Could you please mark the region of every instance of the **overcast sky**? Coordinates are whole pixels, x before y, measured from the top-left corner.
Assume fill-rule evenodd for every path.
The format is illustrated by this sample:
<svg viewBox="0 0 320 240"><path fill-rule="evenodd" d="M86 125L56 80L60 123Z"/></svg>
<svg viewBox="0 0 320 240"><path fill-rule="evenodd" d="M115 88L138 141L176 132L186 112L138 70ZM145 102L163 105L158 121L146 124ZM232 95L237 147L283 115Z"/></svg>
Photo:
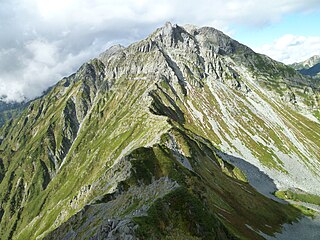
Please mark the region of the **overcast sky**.
<svg viewBox="0 0 320 240"><path fill-rule="evenodd" d="M320 21L320 0L199 0L195 1L181 0L35 0L0 0L0 94L6 101L29 99L39 96L46 88L54 84L64 76L71 74L84 62L96 56L110 46L119 43L126 45L145 37L168 21L182 25L187 23L202 26L206 25L220 29L234 38L259 52L265 53L277 60L289 63L303 60L315 54L320 54L320 29L318 25Z"/></svg>

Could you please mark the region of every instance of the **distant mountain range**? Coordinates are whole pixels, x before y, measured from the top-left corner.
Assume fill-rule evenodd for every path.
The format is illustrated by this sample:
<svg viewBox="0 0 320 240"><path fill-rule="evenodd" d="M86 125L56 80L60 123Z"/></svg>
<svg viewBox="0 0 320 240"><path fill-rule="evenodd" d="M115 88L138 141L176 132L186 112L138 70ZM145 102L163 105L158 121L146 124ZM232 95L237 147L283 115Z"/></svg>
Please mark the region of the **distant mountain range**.
<svg viewBox="0 0 320 240"><path fill-rule="evenodd" d="M289 65L298 71L302 74L308 76L314 77L316 78L320 78L320 56L318 55L314 55L314 56L302 62L290 64L292 65Z"/></svg>
<svg viewBox="0 0 320 240"><path fill-rule="evenodd" d="M0 100L0 127L4 125L7 121L16 116L24 109L26 105L25 103L11 102L8 103L2 100Z"/></svg>

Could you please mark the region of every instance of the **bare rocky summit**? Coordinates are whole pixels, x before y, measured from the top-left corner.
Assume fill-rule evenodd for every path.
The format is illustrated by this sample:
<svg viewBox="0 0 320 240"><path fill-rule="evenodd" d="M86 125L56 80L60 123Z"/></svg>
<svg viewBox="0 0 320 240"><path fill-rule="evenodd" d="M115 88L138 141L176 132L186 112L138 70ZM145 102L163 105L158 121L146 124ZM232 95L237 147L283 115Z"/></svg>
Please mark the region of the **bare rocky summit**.
<svg viewBox="0 0 320 240"><path fill-rule="evenodd" d="M1 128L0 165L0 239L261 239L281 233L283 225L298 221L302 214L301 210L275 197L274 192L279 190L300 189L307 197L320 195L320 141L319 82L303 76L290 67L255 52L216 29L207 27L183 26L167 23L145 39L125 47L117 45L85 64L75 73L59 82L42 97L31 102L21 115Z"/></svg>

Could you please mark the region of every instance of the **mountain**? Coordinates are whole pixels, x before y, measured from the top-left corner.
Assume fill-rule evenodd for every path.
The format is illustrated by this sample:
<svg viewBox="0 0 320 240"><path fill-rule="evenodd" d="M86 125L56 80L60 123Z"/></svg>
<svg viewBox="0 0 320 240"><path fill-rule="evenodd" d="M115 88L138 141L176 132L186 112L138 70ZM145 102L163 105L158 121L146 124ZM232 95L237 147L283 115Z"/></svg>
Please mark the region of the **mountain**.
<svg viewBox="0 0 320 240"><path fill-rule="evenodd" d="M280 233L283 225L296 222L303 217L302 213L314 214L320 189L320 144L319 81L305 77L289 67L257 53L213 28L174 25L168 23L163 27L158 29L145 39L127 47L117 46L111 48L97 58L83 64L77 72L61 80L43 96L31 102L19 117L7 123L0 131L2 138L0 149L0 239L263 239Z"/></svg>
<svg viewBox="0 0 320 240"><path fill-rule="evenodd" d="M302 62L298 63L294 63L289 66L291 66L295 69L299 71L301 74L313 77L315 77L319 78L320 76L320 56L318 55L316 55Z"/></svg>
<svg viewBox="0 0 320 240"><path fill-rule="evenodd" d="M302 69L298 71L301 73L301 74L313 77L318 77L319 79L320 75L320 63L318 63L313 66L309 68L306 69Z"/></svg>
<svg viewBox="0 0 320 240"><path fill-rule="evenodd" d="M14 117L18 116L23 110L26 106L27 105L26 103L10 102L8 103L1 100L0 101L0 127L2 126L8 121Z"/></svg>
<svg viewBox="0 0 320 240"><path fill-rule="evenodd" d="M291 66L297 70L305 69L310 68L319 63L320 63L320 57L319 55L315 55L313 56L308 59L304 61L291 64Z"/></svg>

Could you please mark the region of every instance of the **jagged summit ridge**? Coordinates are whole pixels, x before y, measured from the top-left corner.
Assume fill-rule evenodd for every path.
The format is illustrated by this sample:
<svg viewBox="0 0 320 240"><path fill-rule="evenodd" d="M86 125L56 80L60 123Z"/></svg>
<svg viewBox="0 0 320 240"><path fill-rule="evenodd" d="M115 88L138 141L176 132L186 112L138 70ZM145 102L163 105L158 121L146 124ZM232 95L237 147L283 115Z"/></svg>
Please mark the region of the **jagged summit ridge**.
<svg viewBox="0 0 320 240"><path fill-rule="evenodd" d="M270 199L272 192L278 189L300 188L306 192L319 194L319 152L320 127L317 113L319 109L319 92L310 79L306 79L291 68L256 53L213 28L185 28L178 25L167 24L145 39L125 47L117 46L112 47L98 57L86 63L74 74L62 80L42 97L32 102L20 117L9 123L0 130L3 138L0 148L0 188L6 190L0 193L0 238L7 239L61 239L146 238L153 236L158 239L168 237L173 239L182 238L232 239L237 238L262 239L258 232L271 235L280 230L283 223L292 221L299 215L298 211L289 205L283 205ZM267 180L267 185L260 179Z"/></svg>
<svg viewBox="0 0 320 240"><path fill-rule="evenodd" d="M291 66L298 70L300 70L304 68L310 68L319 63L320 63L320 55L315 55L311 57L304 61L300 62L298 62L291 64Z"/></svg>
<svg viewBox="0 0 320 240"><path fill-rule="evenodd" d="M119 44L112 46L104 52L99 55L99 59L103 62L105 63L110 57L116 54L120 51L124 49L125 49L125 47Z"/></svg>
<svg viewBox="0 0 320 240"><path fill-rule="evenodd" d="M319 55L315 55L310 58L302 62L296 63L291 64L292 67L297 70L302 74L307 76L319 79L320 75L320 57Z"/></svg>
<svg viewBox="0 0 320 240"><path fill-rule="evenodd" d="M214 48L216 53L219 53L219 47L221 54L229 54L234 53L237 48L244 48L249 50L249 48L239 43L215 28L209 27L202 27L200 28L194 25L189 25L181 26L167 22L164 26L158 29L145 40L150 40L157 44L162 43L166 44L171 47L179 42L179 41L188 44L188 43L198 41L198 44L204 45L206 42L208 47ZM100 55L100 59L104 55L108 56L112 55L120 50L126 49L124 46L118 45L114 45ZM196 47L196 45L193 45L189 47Z"/></svg>
<svg viewBox="0 0 320 240"><path fill-rule="evenodd" d="M180 26L176 24L171 24L169 21L164 27L160 28L151 34L151 38L158 36L161 36L160 41L165 41L169 46L180 41L186 44L190 44L190 42L196 42L198 43L189 47L196 47L197 44L202 45L208 44L206 47L210 47L214 49L216 53L225 54L230 54L235 52L237 48L245 48L249 51L249 48L239 43L215 28L209 27L198 27L191 25ZM158 40L160 39L155 38L152 40Z"/></svg>

